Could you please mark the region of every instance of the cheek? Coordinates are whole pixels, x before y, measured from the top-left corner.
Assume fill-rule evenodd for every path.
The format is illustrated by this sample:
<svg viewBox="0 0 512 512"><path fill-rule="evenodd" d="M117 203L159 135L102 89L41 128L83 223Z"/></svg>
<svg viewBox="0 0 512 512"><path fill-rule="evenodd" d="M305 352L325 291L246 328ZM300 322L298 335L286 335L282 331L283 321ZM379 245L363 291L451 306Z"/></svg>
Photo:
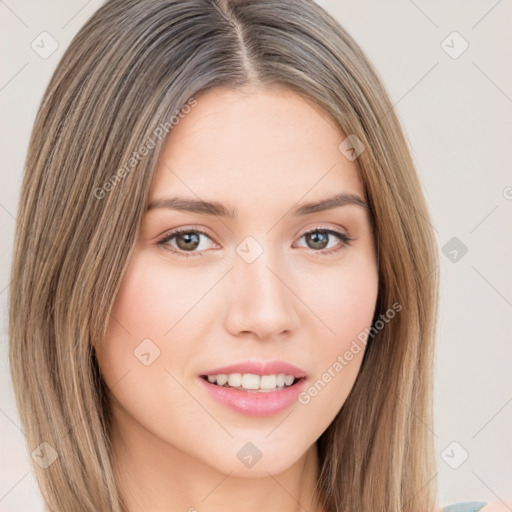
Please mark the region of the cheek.
<svg viewBox="0 0 512 512"><path fill-rule="evenodd" d="M294 278L296 283L301 283L300 296L304 298L304 303L313 314L314 320L310 328L321 332L320 336L311 333L310 339L322 344L322 350L318 351L313 350L321 362L327 363L329 358L339 350L343 350L345 346L363 330L370 327L374 315L378 292L378 271L373 253L370 249L347 253L347 257L333 265L323 268L319 266L312 269L301 268Z"/></svg>
<svg viewBox="0 0 512 512"><path fill-rule="evenodd" d="M178 275L173 275L171 279L164 278L157 264L147 261L143 253L136 252L124 276L111 313L105 339L98 348L98 358L102 375L109 386L115 385L122 376L130 372L130 379L140 377L141 393L146 386L152 384L152 376L163 370L169 343L165 336L186 312L187 303L184 293L175 293L175 289L184 289ZM185 345L176 344L173 348L173 359L187 358L180 351ZM169 282L173 283L173 289L169 290Z"/></svg>
<svg viewBox="0 0 512 512"><path fill-rule="evenodd" d="M378 270L370 265L360 265L332 280L329 289L335 307L329 309L329 319L335 332L334 338L338 340L341 348L365 329L370 327L374 315L378 292Z"/></svg>
<svg viewBox="0 0 512 512"><path fill-rule="evenodd" d="M200 275L194 282L191 273L185 272L179 267L173 268L169 263L142 252L136 252L125 275L114 304L106 336L112 351L127 352L129 348L133 349L145 339L150 339L164 352L171 338L180 340L182 336L182 327L188 320L187 316L204 293L207 286ZM180 349L180 343L173 344L173 358L178 355L175 351Z"/></svg>
<svg viewBox="0 0 512 512"><path fill-rule="evenodd" d="M112 406L117 422L128 436L140 431L140 425L160 439L165 439L173 444L184 448L192 446L201 433L199 428L190 428L190 419L201 415L201 407L192 399L182 375L187 374L190 361L194 360L194 346L190 341L193 337L186 315L196 300L197 290L187 285L188 278L183 271L160 267L157 260L151 261L142 253L135 256L128 268L116 298L104 340L98 348L98 359L101 373L106 384L113 394ZM171 290L168 283L173 283Z"/></svg>
<svg viewBox="0 0 512 512"><path fill-rule="evenodd" d="M360 257L352 262L347 259L344 272L337 269L325 270L330 273L321 277L315 276L317 281L324 283L321 289L316 288L317 292L311 293L315 289L310 281L307 306L318 315L309 337L316 343L311 348L311 353L314 360L315 375L310 379L307 387L299 397L299 403L304 408L304 412L316 418L316 428L319 435L325 430L341 408L354 384L360 369L366 346L366 336L371 326L378 294L378 273L374 259L370 257Z"/></svg>

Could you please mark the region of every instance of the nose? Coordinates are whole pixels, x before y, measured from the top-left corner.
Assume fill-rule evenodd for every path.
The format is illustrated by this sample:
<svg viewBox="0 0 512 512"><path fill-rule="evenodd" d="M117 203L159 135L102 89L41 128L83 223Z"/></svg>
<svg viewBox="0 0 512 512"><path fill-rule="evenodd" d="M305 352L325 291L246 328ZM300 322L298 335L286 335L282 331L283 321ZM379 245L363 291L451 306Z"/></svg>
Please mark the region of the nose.
<svg viewBox="0 0 512 512"><path fill-rule="evenodd" d="M249 263L237 257L227 285L227 302L228 308L225 320L227 329L233 336L247 336L251 333L262 340L276 339L281 335L290 335L296 331L300 318L296 309L300 301L294 293L293 273L285 269L285 265L277 263L274 258L267 257L268 251L264 251L255 261Z"/></svg>

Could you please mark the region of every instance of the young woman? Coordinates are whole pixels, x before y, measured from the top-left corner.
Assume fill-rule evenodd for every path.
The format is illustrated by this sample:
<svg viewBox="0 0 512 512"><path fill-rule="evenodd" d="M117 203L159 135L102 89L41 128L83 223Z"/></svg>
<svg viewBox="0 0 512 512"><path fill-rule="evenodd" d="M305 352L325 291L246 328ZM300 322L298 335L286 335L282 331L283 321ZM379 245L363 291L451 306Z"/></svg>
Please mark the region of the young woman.
<svg viewBox="0 0 512 512"><path fill-rule="evenodd" d="M379 77L357 44L333 18L312 1L112 0L99 9L76 36L60 62L44 96L30 142L18 216L10 300L10 361L18 406L41 491L49 511L161 512L190 511L431 512L436 510L436 473L432 429L432 373L438 278L437 251L426 205L401 127ZM444 510L489 511L493 505L478 502L455 505Z"/></svg>

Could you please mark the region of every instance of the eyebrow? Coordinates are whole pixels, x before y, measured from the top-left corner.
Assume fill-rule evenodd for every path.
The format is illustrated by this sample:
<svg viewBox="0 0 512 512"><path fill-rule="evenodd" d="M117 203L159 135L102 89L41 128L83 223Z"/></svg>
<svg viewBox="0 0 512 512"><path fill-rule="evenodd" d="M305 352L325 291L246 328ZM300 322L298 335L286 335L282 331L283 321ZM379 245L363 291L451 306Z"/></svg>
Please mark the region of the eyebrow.
<svg viewBox="0 0 512 512"><path fill-rule="evenodd" d="M175 197L167 197L153 200L147 207L147 211L158 209L171 209L181 211L191 212L206 215L211 215L233 219L237 219L236 210L227 207L222 203L215 201L206 201L194 199ZM354 205L369 209L368 203L358 195L349 193L340 193L340 194L315 202L305 203L295 208L292 213L295 216L301 216L328 210L347 205Z"/></svg>

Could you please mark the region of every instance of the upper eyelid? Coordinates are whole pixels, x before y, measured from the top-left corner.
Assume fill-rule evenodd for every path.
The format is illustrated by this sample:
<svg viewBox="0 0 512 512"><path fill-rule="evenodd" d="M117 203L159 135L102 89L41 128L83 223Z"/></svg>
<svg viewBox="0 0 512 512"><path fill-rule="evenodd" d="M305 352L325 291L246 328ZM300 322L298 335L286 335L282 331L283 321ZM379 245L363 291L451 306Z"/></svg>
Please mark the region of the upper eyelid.
<svg viewBox="0 0 512 512"><path fill-rule="evenodd" d="M184 232L197 232L206 236L207 236L213 240L215 238L208 233L207 229L197 226L192 225L192 226L174 228L174 229L156 238L159 240L165 239L169 237L172 237ZM316 225L302 231L301 237L311 232L318 231L331 231L337 234L343 235L347 237L352 238L350 234L346 228L337 227L337 228L331 226L323 225Z"/></svg>

